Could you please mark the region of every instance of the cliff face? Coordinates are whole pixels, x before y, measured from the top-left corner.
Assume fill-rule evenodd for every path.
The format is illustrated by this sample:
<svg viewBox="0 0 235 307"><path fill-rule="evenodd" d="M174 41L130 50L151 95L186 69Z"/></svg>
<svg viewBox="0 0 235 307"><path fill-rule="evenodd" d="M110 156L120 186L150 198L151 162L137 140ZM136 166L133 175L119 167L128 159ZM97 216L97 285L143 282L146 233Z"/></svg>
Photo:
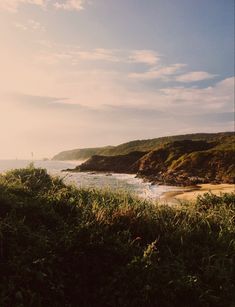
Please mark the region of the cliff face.
<svg viewBox="0 0 235 307"><path fill-rule="evenodd" d="M190 185L200 183L207 183L211 182L218 183L234 183L235 179L235 163L234 136L228 136L214 142L188 140L171 142L156 150L145 153L137 151L125 155L111 156L102 156L96 155L91 158L76 168L75 171L97 171L123 173L135 173L140 177L145 178L150 181L158 184L179 185Z"/></svg>
<svg viewBox="0 0 235 307"><path fill-rule="evenodd" d="M88 160L79 166L77 168L78 171L97 171L106 172L127 173L137 173L138 171L138 167L133 165L147 153L141 152L133 152L127 155L109 156L103 156L95 155L93 156Z"/></svg>
<svg viewBox="0 0 235 307"><path fill-rule="evenodd" d="M198 151L184 154L177 157L177 154L173 159L171 154L169 155L165 154L166 159L162 159L162 152L161 151L152 152L146 157L138 161L139 165L138 176L147 178L153 182L163 184L183 185L183 186L201 183L207 183L211 182L218 183L235 183L235 176L234 151L229 151L225 152L209 150L210 151Z"/></svg>

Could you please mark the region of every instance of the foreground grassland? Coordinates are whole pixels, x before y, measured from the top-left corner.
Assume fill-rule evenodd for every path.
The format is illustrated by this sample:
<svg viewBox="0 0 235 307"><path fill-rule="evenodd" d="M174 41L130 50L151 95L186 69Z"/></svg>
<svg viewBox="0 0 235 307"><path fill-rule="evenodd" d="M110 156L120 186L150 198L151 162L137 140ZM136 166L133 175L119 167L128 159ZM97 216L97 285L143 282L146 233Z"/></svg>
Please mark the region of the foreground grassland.
<svg viewBox="0 0 235 307"><path fill-rule="evenodd" d="M193 203L179 207L159 206L135 199L124 193L115 193L104 191L77 189L71 186L65 186L60 179L51 178L44 169L30 168L12 171L0 177L0 306L100 306L104 307L109 306L151 306L161 307L184 306L191 307L210 306L235 307L235 277L234 266L235 244L235 194L227 194L220 197L207 194Z"/></svg>

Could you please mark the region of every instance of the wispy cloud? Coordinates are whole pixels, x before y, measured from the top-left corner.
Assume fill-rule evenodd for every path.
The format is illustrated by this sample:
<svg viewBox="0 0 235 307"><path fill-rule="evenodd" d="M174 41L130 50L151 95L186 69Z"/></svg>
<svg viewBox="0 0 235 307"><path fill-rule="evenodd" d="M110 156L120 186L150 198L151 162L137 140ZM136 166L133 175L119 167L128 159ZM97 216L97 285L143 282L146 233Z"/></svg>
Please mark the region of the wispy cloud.
<svg viewBox="0 0 235 307"><path fill-rule="evenodd" d="M83 62L102 62L119 63L119 67L114 68L118 70L129 70L125 77L131 80L148 81L157 79L166 82L170 81L175 82L189 83L202 81L212 79L217 76L217 75L202 71L186 72L187 64L181 63L174 63L166 66L162 60L163 56L160 56L158 52L154 50L135 50L113 49L98 48L90 49L84 49L75 45L67 45L60 46L51 44L48 46L44 46L41 51L35 55L38 60L50 65L65 64L74 66L79 65ZM148 66L146 70L140 72L136 66L132 65L132 66L125 65L130 63L144 64Z"/></svg>
<svg viewBox="0 0 235 307"><path fill-rule="evenodd" d="M35 106L44 107L49 105L53 105L57 106L60 104L65 104L66 98L61 98L49 96L32 95L20 93L15 92L17 93L6 93L5 98L12 103L14 103L16 102L20 104L24 104L28 107L30 107L34 108Z"/></svg>
<svg viewBox="0 0 235 307"><path fill-rule="evenodd" d="M131 78L141 80L151 80L155 79L168 80L168 78L180 72L182 68L183 68L187 65L181 63L177 63L172 65L158 68L152 68L147 71L139 73L130 73L129 76Z"/></svg>
<svg viewBox="0 0 235 307"><path fill-rule="evenodd" d="M84 0L69 0L65 1L55 2L54 5L55 8L60 9L71 11L74 10L79 11L84 9Z"/></svg>
<svg viewBox="0 0 235 307"><path fill-rule="evenodd" d="M99 48L89 51L84 51L80 50L72 52L71 55L76 56L83 60L101 60L114 62L118 62L119 60L118 56L116 55L114 51L106 49Z"/></svg>
<svg viewBox="0 0 235 307"><path fill-rule="evenodd" d="M0 10L5 10L11 12L17 12L18 9L20 5L30 4L35 5L41 7L45 7L47 1L45 0L1 0L0 3Z"/></svg>
<svg viewBox="0 0 235 307"><path fill-rule="evenodd" d="M141 63L146 64L152 66L152 65L156 65L160 60L160 55L156 52L152 50L133 50L130 55L129 58L131 62Z"/></svg>
<svg viewBox="0 0 235 307"><path fill-rule="evenodd" d="M1 0L0 3L0 10L5 10L11 12L17 12L20 6L25 5L33 5L37 6L41 8L52 8L70 11L79 11L85 8L84 7L85 0L63 0L59 1L55 0Z"/></svg>
<svg viewBox="0 0 235 307"><path fill-rule="evenodd" d="M98 61L113 62L117 62L121 61L120 57L113 50L105 49L98 48L89 50L85 50L78 47L66 46L68 47L63 48L63 50L59 52L55 50L50 49L46 51L42 51L39 55L36 55L36 58L41 61L42 61L47 64L56 64L60 63L64 61L69 61L70 64L73 65L79 64L82 61Z"/></svg>
<svg viewBox="0 0 235 307"><path fill-rule="evenodd" d="M188 83L201 81L215 78L218 75L213 74L203 71L196 71L192 72L186 73L176 77L176 81L181 82Z"/></svg>
<svg viewBox="0 0 235 307"><path fill-rule="evenodd" d="M199 111L205 109L213 111L233 111L234 91L234 84L235 80L234 77L230 77L218 82L213 86L203 88L187 87L174 87L161 89L160 91L167 100L171 102L172 106L177 106L175 107L183 106L187 108L192 111L191 112L195 111L195 107Z"/></svg>
<svg viewBox="0 0 235 307"><path fill-rule="evenodd" d="M59 59L66 58L73 59L74 61L78 60L91 61L96 61L121 62L126 64L131 62L134 63L140 63L145 64L151 66L156 65L160 60L160 58L155 50L127 50L113 49L97 48L86 50L88 49L83 49L78 46L63 46L62 48L58 46L56 49L59 50L63 49L64 50L59 52L55 50L56 51L49 50L45 52L42 58L47 58Z"/></svg>
<svg viewBox="0 0 235 307"><path fill-rule="evenodd" d="M35 20L31 19L28 20L23 23L18 22L14 24L16 28L17 28L24 31L45 31L45 27L39 22Z"/></svg>

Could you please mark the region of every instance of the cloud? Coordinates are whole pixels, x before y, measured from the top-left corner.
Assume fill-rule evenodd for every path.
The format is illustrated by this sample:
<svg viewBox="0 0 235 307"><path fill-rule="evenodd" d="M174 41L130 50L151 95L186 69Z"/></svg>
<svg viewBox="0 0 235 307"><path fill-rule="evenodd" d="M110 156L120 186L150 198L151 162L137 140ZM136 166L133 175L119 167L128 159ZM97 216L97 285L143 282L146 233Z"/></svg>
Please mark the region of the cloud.
<svg viewBox="0 0 235 307"><path fill-rule="evenodd" d="M28 29L28 26L22 23L15 23L14 26L18 29L25 31L29 30Z"/></svg>
<svg viewBox="0 0 235 307"><path fill-rule="evenodd" d="M160 60L160 58L159 54L152 50L135 50L133 51L132 51L129 57L130 61L133 62L146 64L152 66L152 65L156 65Z"/></svg>
<svg viewBox="0 0 235 307"><path fill-rule="evenodd" d="M15 92L17 93L6 93L5 98L9 101L13 102L17 102L22 103L29 107L30 105L33 106L37 106L54 105L63 104L66 99L68 98L62 98L50 96L31 95L27 94L19 93Z"/></svg>
<svg viewBox="0 0 235 307"><path fill-rule="evenodd" d="M155 79L168 80L168 78L180 72L182 68L186 66L185 64L177 63L172 65L159 68L152 68L145 72L139 73L130 73L129 76L131 78L141 80L151 80Z"/></svg>
<svg viewBox="0 0 235 307"><path fill-rule="evenodd" d="M72 52L71 54L78 57L83 60L102 60L114 62L118 62L119 60L118 56L111 50L98 48L90 51L80 51L80 50Z"/></svg>
<svg viewBox="0 0 235 307"><path fill-rule="evenodd" d="M88 50L80 48L76 46L63 46L63 50L59 52L56 50L60 50L62 48L59 46L55 46L54 50L49 50L41 54L41 59L47 59L51 63L57 62L57 60L64 59L71 59L74 65L78 60L91 61L98 61L117 62L125 64L132 62L133 63L143 63L148 65L152 65L158 63L159 59L156 52L152 50L138 50L140 51L132 50L109 49L101 48L96 48Z"/></svg>
<svg viewBox="0 0 235 307"><path fill-rule="evenodd" d="M5 10L11 12L17 12L20 6L25 5L35 5L42 8L47 8L51 7L57 9L72 11L79 11L83 9L84 9L84 4L85 0L64 0L60 1L52 0L0 0L0 10Z"/></svg>
<svg viewBox="0 0 235 307"><path fill-rule="evenodd" d="M186 73L176 77L176 81L186 83L196 82L206 80L215 78L218 75L207 73L209 72L201 71L196 71L192 72Z"/></svg>
<svg viewBox="0 0 235 307"><path fill-rule="evenodd" d="M74 10L79 11L84 9L84 0L66 0L68 1L58 2L54 3L54 7L57 9L61 9L70 11Z"/></svg>
<svg viewBox="0 0 235 307"><path fill-rule="evenodd" d="M189 108L192 112L196 110L199 112L206 109L211 112L228 111L233 111L234 105L234 77L230 77L218 82L213 86L202 88L189 87L191 88L184 87L180 87L166 88L159 90L169 102L170 100L172 107L174 104L176 108L180 107ZM181 110L182 112L182 108L178 108Z"/></svg>
<svg viewBox="0 0 235 307"><path fill-rule="evenodd" d="M24 31L45 31L45 27L39 22L35 20L31 19L28 20L24 23L19 23L19 22L14 24L16 28L17 28Z"/></svg>
<svg viewBox="0 0 235 307"><path fill-rule="evenodd" d="M46 3L46 0L1 0L0 3L0 10L5 10L11 12L17 12L18 9L20 5L26 4L30 4L35 5L42 7L45 7Z"/></svg>
<svg viewBox="0 0 235 307"><path fill-rule="evenodd" d="M1 122L0 127L2 131L8 127L7 134L0 134L0 140L4 149L1 153L2 157L9 157L9 153L14 153L17 146L17 156L26 157L33 150L36 156L52 155L65 148L85 147L121 143L128 140L156 137L166 135L197 132L224 131L233 129L233 86L234 78L228 78L217 83L213 86L202 88L170 88L158 91L144 90L139 91L118 82L113 75L103 71L92 72L77 72L64 76L69 73L63 72L62 78L68 77L68 79L59 79L60 72L53 76L53 82L48 84L47 76L40 76L37 83L30 84L31 76L28 83L23 77L25 86L22 92L30 94L19 95L12 99L1 99L5 102L0 105ZM24 71L20 69L20 76L16 78L17 84L21 81ZM45 85L49 86L47 92ZM60 97L67 97L67 100Z"/></svg>
<svg viewBox="0 0 235 307"><path fill-rule="evenodd" d="M36 55L36 58L41 61L48 64L57 64L64 61L68 61L72 65L76 65L80 63L82 61L100 61L113 62L117 62L121 61L121 59L114 51L110 49L106 49L98 48L90 50L84 50L77 47L68 46L65 48L60 52L52 50L51 49L45 52L45 51L42 52L38 55Z"/></svg>

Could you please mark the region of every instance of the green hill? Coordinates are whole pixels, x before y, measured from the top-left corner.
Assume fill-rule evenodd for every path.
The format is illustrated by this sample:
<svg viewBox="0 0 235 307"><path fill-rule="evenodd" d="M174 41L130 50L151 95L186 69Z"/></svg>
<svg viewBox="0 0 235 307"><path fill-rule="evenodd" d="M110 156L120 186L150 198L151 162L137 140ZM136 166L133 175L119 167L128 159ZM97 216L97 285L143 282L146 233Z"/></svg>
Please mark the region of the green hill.
<svg viewBox="0 0 235 307"><path fill-rule="evenodd" d="M220 134L215 137L209 139L209 141L205 140L179 140L161 144L157 149L145 152L141 151L132 151L127 154L111 156L95 155L71 171L96 171L122 173L133 173L154 183L172 185L182 185L184 186L201 183L235 183L235 136L231 134L224 135Z"/></svg>
<svg viewBox="0 0 235 307"><path fill-rule="evenodd" d="M137 140L121 144L117 146L110 146L94 148L74 149L75 150L64 151L54 156L52 160L85 160L89 158L94 155L101 155L108 156L123 155L127 154L133 151L140 151L144 152L158 149L161 146L170 142L186 140L193 140L198 141L202 140L210 142L219 141L220 143L227 136L233 135L233 132L224 132L222 133L200 133L181 135L162 137L152 139L142 140Z"/></svg>

